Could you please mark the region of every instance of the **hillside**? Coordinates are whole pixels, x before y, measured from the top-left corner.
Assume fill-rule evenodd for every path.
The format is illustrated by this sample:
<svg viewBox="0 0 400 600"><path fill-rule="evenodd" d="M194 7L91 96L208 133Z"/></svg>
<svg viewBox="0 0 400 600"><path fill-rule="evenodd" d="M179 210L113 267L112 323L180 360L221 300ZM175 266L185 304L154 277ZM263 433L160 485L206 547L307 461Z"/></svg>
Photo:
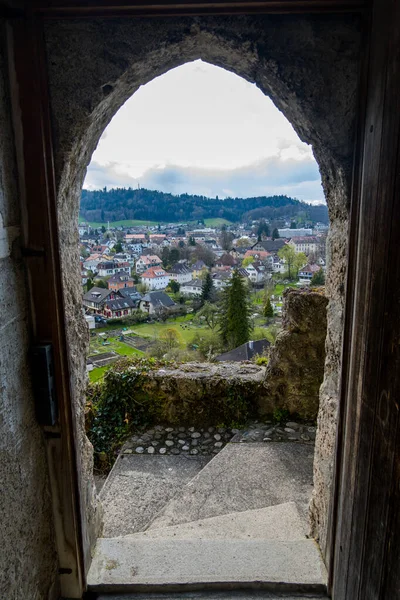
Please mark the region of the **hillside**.
<svg viewBox="0 0 400 600"><path fill-rule="evenodd" d="M104 223L108 221L131 220L146 220L158 222L183 222L207 219L225 219L232 222L239 222L244 220L264 218L274 220L300 216L307 220L328 223L328 213L325 205L310 205L295 199L283 195L279 196L248 198L233 198L221 199L185 194L177 196L167 193L142 189L122 188L108 189L90 191L82 190L80 216L86 220Z"/></svg>

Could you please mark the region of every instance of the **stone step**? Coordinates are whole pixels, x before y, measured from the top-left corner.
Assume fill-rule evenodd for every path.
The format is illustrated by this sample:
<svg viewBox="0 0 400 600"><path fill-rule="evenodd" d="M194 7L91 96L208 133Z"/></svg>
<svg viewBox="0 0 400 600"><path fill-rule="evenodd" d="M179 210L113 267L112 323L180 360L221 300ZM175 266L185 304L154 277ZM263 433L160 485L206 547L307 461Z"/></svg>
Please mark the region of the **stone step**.
<svg viewBox="0 0 400 600"><path fill-rule="evenodd" d="M215 517L208 518L178 525L162 528L155 528L127 536L133 539L182 539L223 539L227 540L250 539L278 540L284 541L305 539L304 525L294 502L291 502L265 508L232 513Z"/></svg>
<svg viewBox="0 0 400 600"><path fill-rule="evenodd" d="M112 594L98 596L96 600L329 600L325 594L321 595L309 594L279 594L262 591L252 590L240 591L218 592L208 591L160 594L120 594L116 595Z"/></svg>
<svg viewBox="0 0 400 600"><path fill-rule="evenodd" d="M209 462L205 466L173 499L169 501L149 525L147 530L167 527L232 513L263 508L293 501L298 508L304 523L304 533L308 531L307 510L313 487L313 447L294 443L274 444L253 443L251 444L227 444L224 449Z"/></svg>
<svg viewBox="0 0 400 600"><path fill-rule="evenodd" d="M205 465L209 459L208 457L164 456L136 455L121 454L118 458L101 491L100 497L104 513L104 520L103 537L113 537L143 531L152 520L169 501L177 494L181 492L184 487Z"/></svg>
<svg viewBox="0 0 400 600"><path fill-rule="evenodd" d="M271 540L179 540L136 540L128 537L98 539L87 579L89 591L98 592L129 593L195 591L206 588L225 590L241 587L251 588L256 582L256 587L272 592L313 592L324 593L326 589L326 571L318 548L313 540L295 540L287 542Z"/></svg>

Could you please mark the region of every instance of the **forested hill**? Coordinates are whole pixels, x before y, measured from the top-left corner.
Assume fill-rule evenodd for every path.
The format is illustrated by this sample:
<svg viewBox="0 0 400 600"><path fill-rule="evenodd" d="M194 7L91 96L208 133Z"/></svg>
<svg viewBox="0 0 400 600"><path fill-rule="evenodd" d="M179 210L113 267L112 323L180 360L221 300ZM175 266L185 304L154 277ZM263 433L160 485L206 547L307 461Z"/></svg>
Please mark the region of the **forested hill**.
<svg viewBox="0 0 400 600"><path fill-rule="evenodd" d="M121 188L90 191L82 190L81 206L80 215L88 221L101 222L135 219L162 222L184 222L219 217L234 222L258 218L279 219L300 215L306 219L328 223L328 213L325 205L312 206L300 201L283 195L279 196L248 198L233 198L221 199L185 194L177 196L171 194L143 189Z"/></svg>

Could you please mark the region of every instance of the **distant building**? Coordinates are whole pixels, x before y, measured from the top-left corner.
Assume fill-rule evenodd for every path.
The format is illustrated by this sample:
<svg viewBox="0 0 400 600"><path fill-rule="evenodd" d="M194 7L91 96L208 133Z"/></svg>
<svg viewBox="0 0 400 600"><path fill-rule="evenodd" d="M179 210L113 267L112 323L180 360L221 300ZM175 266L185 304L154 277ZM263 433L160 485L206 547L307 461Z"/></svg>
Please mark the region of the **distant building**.
<svg viewBox="0 0 400 600"><path fill-rule="evenodd" d="M184 295L186 295L192 297L197 297L201 296L202 290L203 281L199 279L193 279L188 282L181 285L180 290L180 292Z"/></svg>
<svg viewBox="0 0 400 600"><path fill-rule="evenodd" d="M135 284L133 279L126 273L116 273L107 280L108 289L112 290L117 291L124 288L130 287L134 287Z"/></svg>
<svg viewBox="0 0 400 600"><path fill-rule="evenodd" d="M181 285L188 282L192 280L192 270L187 264L183 263L176 263L170 270L169 277L170 275L170 280L174 280Z"/></svg>
<svg viewBox="0 0 400 600"><path fill-rule="evenodd" d="M166 293L158 291L154 291L148 293L140 300L139 305L140 310L149 314L149 315L156 314L161 311L173 309L176 305L174 302Z"/></svg>
<svg viewBox="0 0 400 600"><path fill-rule="evenodd" d="M289 244L294 248L296 252L302 252L307 255L316 252L320 243L318 238L314 236L307 236L303 237L295 237L290 240Z"/></svg>
<svg viewBox="0 0 400 600"><path fill-rule="evenodd" d="M222 362L231 362L229 361L238 362L251 360L257 355L261 355L271 346L270 342L266 339L261 339L263 340L250 341L230 351L217 356L215 360Z"/></svg>
<svg viewBox="0 0 400 600"><path fill-rule="evenodd" d="M291 238L301 236L311 236L313 232L312 229L306 228L292 229L288 228L284 228L282 229L278 229L279 236L282 238Z"/></svg>
<svg viewBox="0 0 400 600"><path fill-rule="evenodd" d="M310 283L311 280L314 274L318 272L321 268L321 266L317 264L309 264L309 263L299 270L299 281L302 283Z"/></svg>
<svg viewBox="0 0 400 600"><path fill-rule="evenodd" d="M147 270L141 275L141 282L145 285L147 289L152 290L160 290L164 289L168 286L170 279L169 274L165 272L162 267L152 267Z"/></svg>
<svg viewBox="0 0 400 600"><path fill-rule="evenodd" d="M287 240L279 238L275 240L267 240L256 242L251 250L264 251L271 253L277 253L281 248L285 246Z"/></svg>
<svg viewBox="0 0 400 600"><path fill-rule="evenodd" d="M101 277L107 277L115 274L119 272L124 272L130 274L130 265L126 262L122 262L118 263L113 261L106 261L98 263L97 267L98 275Z"/></svg>
<svg viewBox="0 0 400 600"><path fill-rule="evenodd" d="M158 267L162 265L162 261L159 256L155 255L143 255L139 257L136 263L136 271L138 274L143 273L148 269L152 267Z"/></svg>

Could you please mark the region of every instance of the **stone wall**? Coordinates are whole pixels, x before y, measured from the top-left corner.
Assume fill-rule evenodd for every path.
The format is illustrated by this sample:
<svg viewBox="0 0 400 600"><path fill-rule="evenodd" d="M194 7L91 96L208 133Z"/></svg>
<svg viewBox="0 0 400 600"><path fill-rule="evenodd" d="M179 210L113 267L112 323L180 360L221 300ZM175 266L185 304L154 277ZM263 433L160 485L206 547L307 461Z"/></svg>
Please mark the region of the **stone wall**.
<svg viewBox="0 0 400 600"><path fill-rule="evenodd" d="M268 404L265 408L266 413L271 404L297 414L304 419L315 419L318 413L319 401L319 390L324 377L325 344L327 327L326 310L328 301L323 293L309 290L298 290L288 288L283 295L283 328L277 337L275 344L271 350L270 359L266 372L265 387Z"/></svg>
<svg viewBox="0 0 400 600"><path fill-rule="evenodd" d="M329 269L326 290L329 299L325 373L320 399L320 412L315 465L315 492L313 504L314 533L320 539L324 550L328 505L331 492L343 318L349 200L350 196L360 48L360 22L353 15L271 16L244 16L198 17L166 19L74 19L61 22L55 19L48 22L45 31L54 137L56 175L66 312L71 369L78 420L82 428L82 404L84 393L84 358L86 346L82 319L77 226L80 192L88 163L103 131L122 104L142 85L173 67L199 58L232 71L257 85L287 117L302 140L312 145L320 170L331 221L328 249ZM83 469L82 485L84 495L88 489L88 470ZM82 449L88 450L82 440Z"/></svg>
<svg viewBox="0 0 400 600"><path fill-rule="evenodd" d="M44 439L35 418L28 363L29 331L27 287L21 254L21 219L17 183L17 175L11 119L4 22L0 21L0 258L0 327L1 335L0 358L0 478L1 482L0 505L1 522L0 533L1 546L0 557L0 597L9 600L49 600L57 597L57 561L53 537L52 514Z"/></svg>

